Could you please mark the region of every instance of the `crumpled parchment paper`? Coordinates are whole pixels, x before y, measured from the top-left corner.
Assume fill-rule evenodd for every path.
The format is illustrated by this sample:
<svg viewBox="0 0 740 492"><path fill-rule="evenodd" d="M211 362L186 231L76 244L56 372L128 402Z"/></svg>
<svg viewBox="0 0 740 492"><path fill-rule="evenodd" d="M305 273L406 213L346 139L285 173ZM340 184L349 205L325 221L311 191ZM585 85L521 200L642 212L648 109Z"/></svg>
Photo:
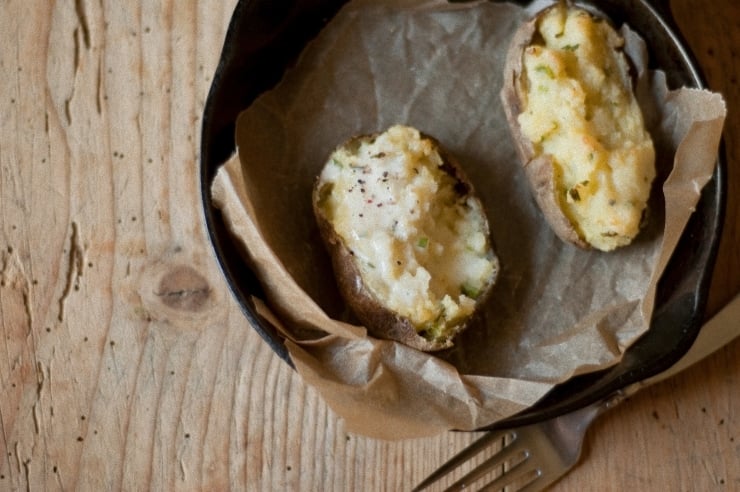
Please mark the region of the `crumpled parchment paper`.
<svg viewBox="0 0 740 492"><path fill-rule="evenodd" d="M297 371L346 422L348 431L384 439L422 437L451 429L472 430L506 418L536 403L555 385L575 375L617 364L627 347L649 328L656 284L713 170L726 109L720 95L696 89L667 90L662 73L641 70L636 90L656 146L658 172L647 225L633 244L611 253L584 251L560 242L547 227L534 202L514 150L499 98L504 57L512 34L532 13L514 5L484 2L453 5L439 0L355 1L345 6L304 52L277 87L263 95L241 114L236 125L238 154L222 167L213 184L213 197L264 286L267 300L254 299L261 314L280 328ZM396 123L412 125L435 137L460 160L483 202L502 269L495 289L480 317L447 353L425 354L399 344L366 336L341 300L311 210L311 188L332 149L352 135L381 131ZM629 54L637 68L646 66L644 45L636 34L624 28Z"/></svg>

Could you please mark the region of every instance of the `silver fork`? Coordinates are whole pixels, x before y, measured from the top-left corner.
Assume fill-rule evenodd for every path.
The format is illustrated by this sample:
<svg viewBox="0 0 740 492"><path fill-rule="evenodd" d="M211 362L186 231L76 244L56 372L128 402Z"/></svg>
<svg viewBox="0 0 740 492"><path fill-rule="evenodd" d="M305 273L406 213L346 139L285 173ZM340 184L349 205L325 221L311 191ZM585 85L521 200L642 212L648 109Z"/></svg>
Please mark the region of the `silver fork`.
<svg viewBox="0 0 740 492"><path fill-rule="evenodd" d="M484 484L479 490L494 491L509 486L509 490L524 492L541 491L566 474L578 461L587 429L596 418L639 390L674 375L730 342L740 334L740 295L736 295L728 305L703 326L691 349L675 364L665 371L644 381L636 383L616 392L608 397L576 411L545 421L526 426L488 433L456 455L416 487L413 492L418 492L432 485L481 454L500 444L500 448L444 491L465 490L485 476L498 473L492 480Z"/></svg>
<svg viewBox="0 0 740 492"><path fill-rule="evenodd" d="M573 412L542 422L526 426L489 433L470 445L443 465L415 488L414 492L420 491L435 483L478 455L501 443L500 449L449 487L445 491L465 490L486 475L499 469L501 473L491 481L485 484L480 490L499 490L516 482L519 492L530 492L542 490L554 482L577 463L580 456L586 431L595 418L619 403L626 395L622 392L618 392L610 397Z"/></svg>

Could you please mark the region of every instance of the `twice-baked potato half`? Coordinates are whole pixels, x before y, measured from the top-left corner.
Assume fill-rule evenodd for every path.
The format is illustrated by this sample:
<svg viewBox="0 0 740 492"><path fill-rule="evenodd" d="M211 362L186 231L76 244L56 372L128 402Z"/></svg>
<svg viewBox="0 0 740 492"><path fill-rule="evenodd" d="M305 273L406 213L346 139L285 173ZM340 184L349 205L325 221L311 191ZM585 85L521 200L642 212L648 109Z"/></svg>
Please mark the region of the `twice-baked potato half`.
<svg viewBox="0 0 740 492"><path fill-rule="evenodd" d="M486 297L495 281L499 268L498 260L491 245L488 222L481 203L461 168L436 140L408 126L396 125L382 133L355 137L336 148L329 158L315 184L313 192L313 210L323 239L331 257L340 292L348 305L373 336L397 341L423 351L435 351L453 346L453 339L465 326Z"/></svg>
<svg viewBox="0 0 740 492"><path fill-rule="evenodd" d="M560 2L541 12L517 31L510 44L505 65L501 97L512 136L539 206L554 232L564 241L583 247L609 251L631 243L639 232L655 175L655 152L633 89L628 61L623 52L624 40L606 20L595 17L587 11Z"/></svg>

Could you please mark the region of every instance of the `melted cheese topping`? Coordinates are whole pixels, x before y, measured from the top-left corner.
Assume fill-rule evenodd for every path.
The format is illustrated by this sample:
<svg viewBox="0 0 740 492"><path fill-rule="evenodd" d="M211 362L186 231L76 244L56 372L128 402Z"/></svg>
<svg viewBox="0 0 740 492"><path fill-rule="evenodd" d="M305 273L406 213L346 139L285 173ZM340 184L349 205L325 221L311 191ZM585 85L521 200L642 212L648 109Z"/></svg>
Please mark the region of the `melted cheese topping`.
<svg viewBox="0 0 740 492"><path fill-rule="evenodd" d="M620 50L624 42L606 22L598 21L585 11L562 6L550 10L539 22L538 28L545 44L529 46L524 55L524 64L528 85L524 112L518 117L524 136L533 142L536 154L550 154L555 164L556 188L561 207L583 239L596 248L607 251L630 243L637 234L655 174L653 143L644 126L642 114L632 93L630 81L622 78L627 73L626 62Z"/></svg>
<svg viewBox="0 0 740 492"><path fill-rule="evenodd" d="M459 324L474 311L476 297L492 283L498 266L489 241L487 220L477 200L461 197L455 191L456 180L442 170L443 162L432 141L421 136L416 129L398 125L372 139L340 147L330 157L320 176L320 204L337 232L358 262L365 284L386 307L407 318L430 339L436 339L451 327Z"/></svg>

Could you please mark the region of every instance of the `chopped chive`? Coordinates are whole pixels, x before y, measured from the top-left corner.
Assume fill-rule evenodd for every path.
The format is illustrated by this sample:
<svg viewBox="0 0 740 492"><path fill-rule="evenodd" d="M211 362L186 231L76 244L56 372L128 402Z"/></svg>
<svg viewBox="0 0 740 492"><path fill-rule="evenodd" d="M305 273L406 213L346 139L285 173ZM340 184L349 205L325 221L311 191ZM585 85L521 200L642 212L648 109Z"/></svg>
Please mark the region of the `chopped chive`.
<svg viewBox="0 0 740 492"><path fill-rule="evenodd" d="M418 239L417 246L421 248L426 248L428 245L429 239L426 237L422 237Z"/></svg>
<svg viewBox="0 0 740 492"><path fill-rule="evenodd" d="M466 283L461 286L461 290L462 294L472 299L476 299L479 295L480 294L480 290L467 283Z"/></svg>
<svg viewBox="0 0 740 492"><path fill-rule="evenodd" d="M567 51L574 51L581 45L579 44L571 44L567 45L566 45L561 48Z"/></svg>
<svg viewBox="0 0 740 492"><path fill-rule="evenodd" d="M538 65L533 69L538 72L546 74L550 78L554 79L555 77L554 73L550 67L546 65Z"/></svg>

